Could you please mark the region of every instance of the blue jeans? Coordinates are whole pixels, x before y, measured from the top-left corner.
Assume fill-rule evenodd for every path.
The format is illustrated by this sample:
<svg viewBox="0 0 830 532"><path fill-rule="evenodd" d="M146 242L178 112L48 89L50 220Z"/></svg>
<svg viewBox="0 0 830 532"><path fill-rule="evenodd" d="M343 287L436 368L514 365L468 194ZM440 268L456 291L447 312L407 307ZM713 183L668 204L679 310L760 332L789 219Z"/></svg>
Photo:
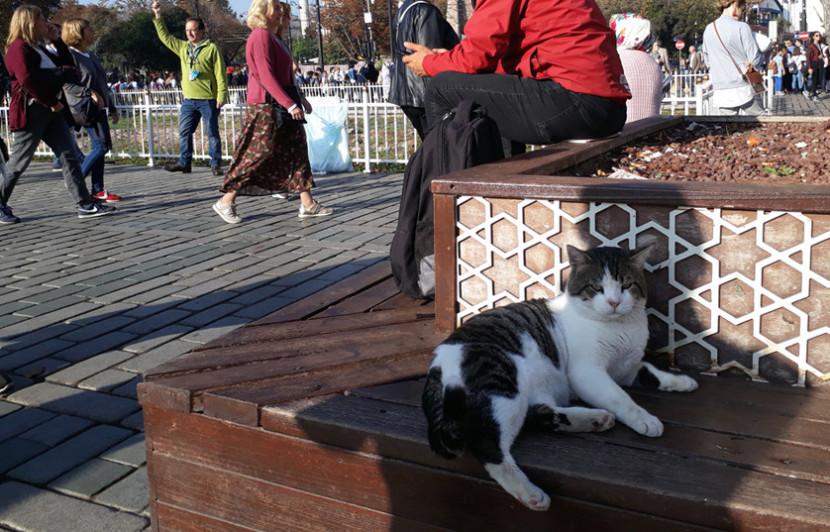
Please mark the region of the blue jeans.
<svg viewBox="0 0 830 532"><path fill-rule="evenodd" d="M216 100L199 100L186 98L181 106L179 127L180 145L180 157L178 165L190 168L193 154L192 145L192 136L199 124L199 116L204 121L209 139L209 150L211 166L221 166L221 142L218 125L220 110L216 108Z"/></svg>

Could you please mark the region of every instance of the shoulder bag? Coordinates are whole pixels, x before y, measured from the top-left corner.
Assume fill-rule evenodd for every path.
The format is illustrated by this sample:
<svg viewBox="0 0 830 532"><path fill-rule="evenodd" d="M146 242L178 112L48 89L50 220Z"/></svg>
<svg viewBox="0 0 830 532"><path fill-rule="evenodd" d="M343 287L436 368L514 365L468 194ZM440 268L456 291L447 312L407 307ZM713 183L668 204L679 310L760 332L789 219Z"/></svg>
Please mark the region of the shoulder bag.
<svg viewBox="0 0 830 532"><path fill-rule="evenodd" d="M723 42L720 36L715 22L713 22L713 26L720 42L736 69L737 69L743 80L749 83L755 93L761 93L766 91L762 74L754 69L752 66L748 67L746 73L743 73L735 61L728 49Z"/></svg>

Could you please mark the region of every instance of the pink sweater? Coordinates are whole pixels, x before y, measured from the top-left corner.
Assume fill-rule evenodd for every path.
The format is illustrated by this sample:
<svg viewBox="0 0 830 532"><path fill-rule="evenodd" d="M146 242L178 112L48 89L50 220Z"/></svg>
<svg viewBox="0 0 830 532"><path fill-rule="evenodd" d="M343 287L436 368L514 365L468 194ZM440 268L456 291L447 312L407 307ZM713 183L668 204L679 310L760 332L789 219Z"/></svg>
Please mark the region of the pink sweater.
<svg viewBox="0 0 830 532"><path fill-rule="evenodd" d="M265 88L278 103L288 109L296 104L286 93L282 87L289 86L293 83L293 59L283 45L277 41L276 37L264 29L254 29L247 39L246 48L246 58L249 69L249 76L246 103L266 103L266 97Z"/></svg>

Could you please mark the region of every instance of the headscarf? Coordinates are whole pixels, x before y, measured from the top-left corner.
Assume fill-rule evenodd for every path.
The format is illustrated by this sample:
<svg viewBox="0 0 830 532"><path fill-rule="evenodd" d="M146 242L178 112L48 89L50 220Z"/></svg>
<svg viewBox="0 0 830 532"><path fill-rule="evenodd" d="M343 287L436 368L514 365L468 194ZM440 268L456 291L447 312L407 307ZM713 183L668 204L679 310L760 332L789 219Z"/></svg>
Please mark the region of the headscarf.
<svg viewBox="0 0 830 532"><path fill-rule="evenodd" d="M609 22L609 26L616 33L616 45L618 49L623 49L647 51L651 50L653 43L650 21L634 13L625 13L612 15Z"/></svg>

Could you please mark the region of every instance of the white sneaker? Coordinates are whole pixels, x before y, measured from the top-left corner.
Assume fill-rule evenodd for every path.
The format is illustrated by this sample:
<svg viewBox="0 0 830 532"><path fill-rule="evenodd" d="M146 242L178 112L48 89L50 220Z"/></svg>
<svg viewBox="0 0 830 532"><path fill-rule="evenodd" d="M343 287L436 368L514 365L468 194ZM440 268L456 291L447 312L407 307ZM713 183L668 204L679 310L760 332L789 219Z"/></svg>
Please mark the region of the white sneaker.
<svg viewBox="0 0 830 532"><path fill-rule="evenodd" d="M276 192L272 194L272 197L277 199L286 200L290 199L290 197L289 193L281 191L282 192Z"/></svg>
<svg viewBox="0 0 830 532"><path fill-rule="evenodd" d="M301 204L299 211L299 217L303 218L306 217L327 216L333 214L333 209L325 207L318 203L319 202L314 201L311 206L307 208Z"/></svg>
<svg viewBox="0 0 830 532"><path fill-rule="evenodd" d="M219 200L213 205L213 210L226 222L232 224L240 223L243 220L236 214L236 204L232 203L231 205L227 206Z"/></svg>

